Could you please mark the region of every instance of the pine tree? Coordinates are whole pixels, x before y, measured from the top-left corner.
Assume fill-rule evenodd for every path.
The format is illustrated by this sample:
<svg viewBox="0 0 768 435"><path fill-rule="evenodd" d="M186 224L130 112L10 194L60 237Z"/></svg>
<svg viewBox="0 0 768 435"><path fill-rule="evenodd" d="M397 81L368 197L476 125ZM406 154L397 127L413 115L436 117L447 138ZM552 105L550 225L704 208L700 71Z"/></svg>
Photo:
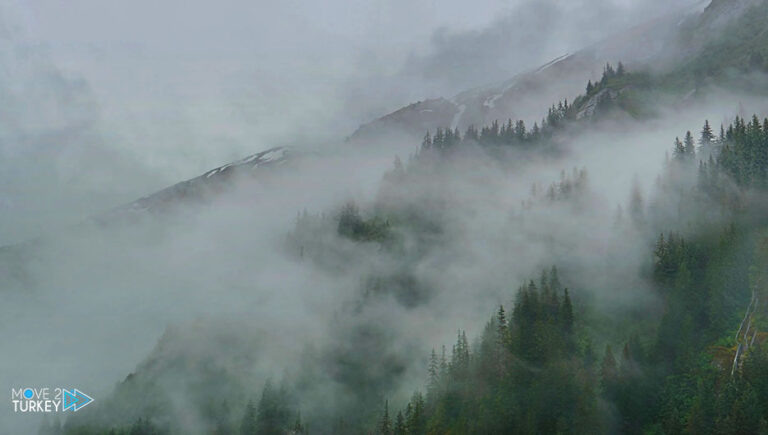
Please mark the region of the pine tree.
<svg viewBox="0 0 768 435"><path fill-rule="evenodd" d="M422 150L427 150L431 148L433 144L432 138L430 132L427 132L424 137L421 146Z"/></svg>
<svg viewBox="0 0 768 435"><path fill-rule="evenodd" d="M396 417L395 424L393 432L394 435L406 435L407 431L405 420L402 413L398 412Z"/></svg>
<svg viewBox="0 0 768 435"><path fill-rule="evenodd" d="M440 367L437 355L433 347L430 357L428 369L429 378L428 380L427 393L430 401L434 401L436 398L439 390L440 384Z"/></svg>
<svg viewBox="0 0 768 435"><path fill-rule="evenodd" d="M685 148L683 144L680 140L679 137L676 137L674 143L674 157L678 159L683 159L685 155Z"/></svg>
<svg viewBox="0 0 768 435"><path fill-rule="evenodd" d="M406 424L409 434L414 435L422 435L426 433L426 424L425 405L423 397L421 393L417 392L413 394L406 410Z"/></svg>
<svg viewBox="0 0 768 435"><path fill-rule="evenodd" d="M343 207L340 213L337 230L338 234L345 237L354 238L359 237L363 230L364 223L357 206L354 201L348 201Z"/></svg>
<svg viewBox="0 0 768 435"><path fill-rule="evenodd" d="M562 326L564 333L569 334L573 332L574 319L572 303L569 294L567 287L564 291L563 301L560 307L560 322Z"/></svg>
<svg viewBox="0 0 768 435"><path fill-rule="evenodd" d="M695 156L695 145L693 137L690 131L687 131L684 140L684 152L687 157L691 158Z"/></svg>
<svg viewBox="0 0 768 435"><path fill-rule="evenodd" d="M465 331L459 330L457 334L457 342L453 348L450 368L453 379L465 379L468 374L469 366L469 347Z"/></svg>
<svg viewBox="0 0 768 435"><path fill-rule="evenodd" d="M441 377L447 374L448 370L448 363L446 354L446 348L444 344L441 348L440 365L439 363L440 369L440 375Z"/></svg>
<svg viewBox="0 0 768 435"><path fill-rule="evenodd" d="M500 348L504 348L508 344L509 334L505 311L503 305L500 305L497 313L497 317L496 321L497 325L497 345Z"/></svg>
<svg viewBox="0 0 768 435"><path fill-rule="evenodd" d="M391 421L389 416L388 401L385 401L385 404L383 414L378 424L377 431L379 435L392 435L392 426Z"/></svg>
<svg viewBox="0 0 768 435"><path fill-rule="evenodd" d="M518 141L521 142L525 141L527 136L527 132L526 127L524 121L520 120L516 122L515 129L515 136Z"/></svg>
<svg viewBox="0 0 768 435"><path fill-rule="evenodd" d="M531 139L535 141L536 140L538 139L541 133L540 127L539 126L537 122L535 122L532 129L531 134Z"/></svg>
<svg viewBox="0 0 768 435"><path fill-rule="evenodd" d="M708 120L706 120L702 130L700 138L699 143L702 147L706 147L710 145L714 141L715 137L713 133Z"/></svg>

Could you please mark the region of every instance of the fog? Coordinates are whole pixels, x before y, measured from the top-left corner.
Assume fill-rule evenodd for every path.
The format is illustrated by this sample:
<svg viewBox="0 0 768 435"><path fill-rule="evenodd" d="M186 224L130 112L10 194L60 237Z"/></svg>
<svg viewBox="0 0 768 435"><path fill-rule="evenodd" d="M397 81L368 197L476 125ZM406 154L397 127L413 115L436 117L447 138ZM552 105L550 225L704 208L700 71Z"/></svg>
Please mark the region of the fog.
<svg viewBox="0 0 768 435"><path fill-rule="evenodd" d="M328 361L328 354L354 345L377 354L359 356L361 376L375 391L399 403L424 383L428 351L454 342L456 327L475 337L500 303L509 305L518 286L556 263L577 300L596 300L613 315L646 310L656 314L659 303L639 274L648 261L649 235L626 222L616 228L616 208L627 209L633 182L650 199L674 137L699 128L705 118L718 125L738 113L767 113L764 101L723 91L689 106L668 109L645 123L613 119L570 138L562 156L523 160L507 168L478 150L467 151L452 170L426 175L387 205L384 178L396 155L406 162L420 144L395 142L386 147L350 149L342 142L358 125L411 102L501 80L601 40L609 35L689 3L665 1L537 2L343 2L286 2L270 5L247 2L115 2L32 0L3 4L0 95L7 97L0 126L0 245L16 245L5 251L18 267L4 267L0 293L0 390L28 386L75 386L100 401L108 399L117 383L133 372L155 375L184 431L195 431L203 421L191 396L197 372L168 361L185 358L238 378L241 389L255 396L267 378L292 382L307 361L317 361L315 384L305 390L304 408L309 416L354 402L343 367ZM237 177L225 191L166 213L100 225L85 222L87 218L254 152L287 144L299 158L254 177ZM437 248L418 253L418 234L402 232L403 256L390 254L373 243L356 243L337 236L334 217L345 202L354 199L368 217L379 207L415 203L428 197L446 201ZM584 196L552 203L531 195L532 184L545 189L574 168L586 170L589 179ZM393 290L370 296L363 287L366 278L394 274L406 270L422 292L414 303L402 301ZM323 232L298 254L285 242L296 230L297 214L305 210L317 218ZM0 434L34 432L40 415L22 415L0 409ZM377 338L365 340L369 327Z"/></svg>
<svg viewBox="0 0 768 435"><path fill-rule="evenodd" d="M480 4L416 2L359 2L351 7L343 2L292 2L270 5L231 1L213 6L204 2L108 3L80 0L71 2L7 0L2 5L6 99L15 102L3 106L6 139L2 145L4 184L14 186L3 192L0 240L9 243L23 240L158 189L253 152L279 145L320 146L341 140L360 124L422 98L453 95L467 88L503 80L596 41L616 31L678 7L686 2L647 2L605 1L585 7L569 2L503 2L489 0ZM547 29L531 38L533 28ZM32 167L44 174L31 176Z"/></svg>

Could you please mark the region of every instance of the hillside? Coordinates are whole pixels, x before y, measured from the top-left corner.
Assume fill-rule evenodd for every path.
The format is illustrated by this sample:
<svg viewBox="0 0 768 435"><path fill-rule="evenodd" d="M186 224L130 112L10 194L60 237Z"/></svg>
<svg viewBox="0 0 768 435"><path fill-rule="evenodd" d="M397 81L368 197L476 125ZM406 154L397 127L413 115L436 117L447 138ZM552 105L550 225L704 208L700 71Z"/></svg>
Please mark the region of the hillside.
<svg viewBox="0 0 768 435"><path fill-rule="evenodd" d="M0 432L27 432L35 425L40 435L215 435L760 434L768 433L768 97L768 0L709 0L678 9L502 82L414 103L359 127L344 141L323 147L275 146L213 169L34 240L0 248L0 331L12 359L0 357L0 376L6 384L75 386L95 399L85 409L36 415L0 414ZM299 137L320 138L310 122L293 126ZM312 65L334 68L334 60L318 56ZM556 3L534 5L544 15Z"/></svg>
<svg viewBox="0 0 768 435"><path fill-rule="evenodd" d="M470 125L480 126L490 124L493 120L524 119L529 125L545 116L542 103L572 99L583 91L583 87L587 80L598 80L606 63L622 62L632 69L641 70L651 67L664 67L684 53L694 50L692 46L685 44L678 44L681 33L691 22L697 20L707 2L696 2L693 6L645 23L578 52L561 56L544 65L503 82L461 92L453 97L433 99L412 104L362 126L350 136L349 141L355 144L384 143L391 138L395 140L420 140L425 131L432 131L439 127L463 130ZM710 7L708 15L721 14L714 11Z"/></svg>

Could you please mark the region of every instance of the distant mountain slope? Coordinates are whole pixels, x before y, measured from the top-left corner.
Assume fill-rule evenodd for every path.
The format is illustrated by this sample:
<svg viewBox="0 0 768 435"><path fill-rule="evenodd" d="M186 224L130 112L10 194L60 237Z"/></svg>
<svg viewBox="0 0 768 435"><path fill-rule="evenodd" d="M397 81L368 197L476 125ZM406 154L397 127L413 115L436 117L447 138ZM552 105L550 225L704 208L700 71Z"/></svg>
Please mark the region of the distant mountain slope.
<svg viewBox="0 0 768 435"><path fill-rule="evenodd" d="M701 14L686 24L681 35L683 43L694 48L682 54L678 62L678 67L665 77L667 88L672 89L688 88L692 89L711 84L730 87L735 84L733 78L739 81L744 80L743 73L768 73L768 0L713 0ZM760 83L750 82L747 86L753 86ZM762 83L762 91L768 90Z"/></svg>
<svg viewBox="0 0 768 435"><path fill-rule="evenodd" d="M545 115L548 104L566 99L571 99L583 91L583 87L587 80L599 78L606 63L622 61L633 69L651 64L664 65L676 59L687 47L681 47L678 43L680 32L688 23L700 16L707 5L707 1L700 1L686 8L635 27L595 45L570 55L564 55L534 70L520 74L505 82L461 92L452 98L437 98L414 103L362 126L348 138L352 144L382 145L391 140L419 140L427 131L442 127L458 128L462 130L472 124L479 126L490 124L494 120L521 119L531 123L538 121ZM741 2L752 0L733 0Z"/></svg>
<svg viewBox="0 0 768 435"><path fill-rule="evenodd" d="M763 8L761 14L744 14L750 7L767 2L763 0L715 0L698 2L690 7L651 21L574 54L562 56L536 69L516 76L505 82L464 91L451 98L430 99L411 104L360 127L348 139L349 144L384 145L388 143L406 141L417 143L426 132L441 127L465 129L469 125L481 126L490 124L493 120L522 119L531 123L542 118L550 104L582 94L585 82L599 78L606 63L622 60L632 69L651 67L667 75L667 82L684 81L691 76L700 76L712 49L723 58L724 68L733 65L759 62L766 63L768 46L768 12ZM205 199L206 194L221 191L235 174L253 174L253 169L272 167L287 162L294 152L278 146L211 170L202 175L177 184L92 218L96 222L106 222L140 212L166 210L180 203ZM600 96L581 101L585 114L589 112L590 102ZM723 29L737 34L736 38L720 38ZM744 27L740 32L734 26Z"/></svg>
<svg viewBox="0 0 768 435"><path fill-rule="evenodd" d="M216 192L226 188L228 182L238 175L255 175L259 171L281 165L287 162L290 156L296 154L284 147L276 147L249 156L239 160L208 171L200 176L181 182L100 215L91 218L97 222L106 222L123 217L128 217L132 214L142 212L154 212L167 210L181 203L203 200L207 194Z"/></svg>

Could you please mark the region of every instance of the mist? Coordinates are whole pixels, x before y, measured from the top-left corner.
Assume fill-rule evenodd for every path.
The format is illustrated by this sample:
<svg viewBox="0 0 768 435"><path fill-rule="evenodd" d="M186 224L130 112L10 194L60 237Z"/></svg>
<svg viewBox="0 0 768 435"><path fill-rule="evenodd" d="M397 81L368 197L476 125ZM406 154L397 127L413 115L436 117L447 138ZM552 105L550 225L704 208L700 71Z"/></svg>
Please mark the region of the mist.
<svg viewBox="0 0 768 435"><path fill-rule="evenodd" d="M31 385L73 385L95 397L94 411L82 418L105 421L130 406L110 397L134 379L154 387L179 433L207 433L211 422L200 411L195 388L221 375L221 394L245 404L270 379L301 390L301 414L330 425L328 415L384 397L400 408L415 390L423 388L430 349L455 343L457 327L476 337L501 303L511 308L516 288L556 264L580 308L592 303L601 318L628 323L637 316L660 319L665 303L644 276L657 227L683 229L678 216L658 216L650 228L617 219L617 209L629 210L633 187L649 202L666 200L657 187L675 137L700 129L705 118L715 126L732 122L735 114L768 113L768 105L761 97L719 88L690 103L663 107L650 119L610 118L564 134L562 151L543 157L520 151L498 160L478 147L465 149L435 171L415 172L407 187L387 182L394 160L415 161L421 145L383 134L375 147L351 147L343 140L360 125L419 99L455 95L470 88L504 80L668 12L690 7L690 2L496 2L382 2L265 5L234 1L215 6L192 2L111 4L81 0L66 3L38 0L3 4L0 94L8 101L0 110L0 243L3 257L0 314L0 389ZM276 146L287 146L296 158L251 175L236 174L226 186L164 212L119 217L113 223L93 219L134 200L227 163ZM432 234L393 222L395 249L343 237L338 231L339 211L352 200L366 219L412 207L440 228ZM0 433L32 433L40 424L40 415L19 415L4 407L0 413ZM577 195L551 200L542 192L582 170L587 181ZM595 338L601 344L624 339L617 334ZM313 231L302 233L301 216L307 216ZM555 101L542 101L541 112Z"/></svg>

